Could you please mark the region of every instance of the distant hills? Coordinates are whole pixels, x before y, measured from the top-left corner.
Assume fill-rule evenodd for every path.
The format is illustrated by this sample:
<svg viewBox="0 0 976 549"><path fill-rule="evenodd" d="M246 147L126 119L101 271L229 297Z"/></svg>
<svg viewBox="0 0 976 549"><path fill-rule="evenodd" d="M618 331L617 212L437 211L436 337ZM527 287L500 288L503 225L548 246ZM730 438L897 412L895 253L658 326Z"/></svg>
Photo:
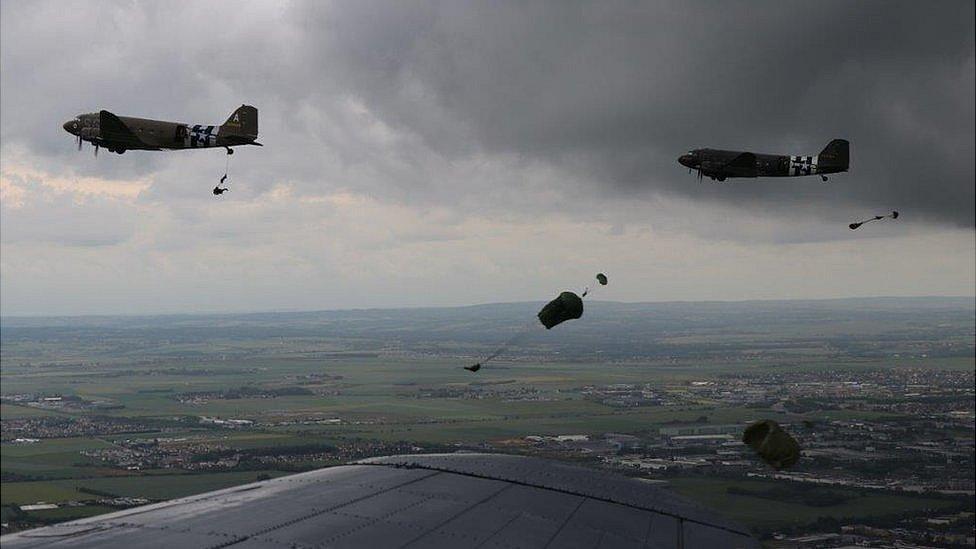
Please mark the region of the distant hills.
<svg viewBox="0 0 976 549"><path fill-rule="evenodd" d="M752 353L787 355L791 350L835 356L886 356L903 353L937 356L973 356L976 298L966 297L873 298L782 301L626 303L603 301L587 302L583 317L547 331L532 321L543 302L499 303L459 307L147 316L5 317L0 320L0 338L5 344L20 341L134 338L153 348L166 343L188 343L220 340L257 342L277 338L341 342L340 349L424 354L477 355L530 325L534 331L510 354L517 356L617 360L721 355L726 358Z"/></svg>

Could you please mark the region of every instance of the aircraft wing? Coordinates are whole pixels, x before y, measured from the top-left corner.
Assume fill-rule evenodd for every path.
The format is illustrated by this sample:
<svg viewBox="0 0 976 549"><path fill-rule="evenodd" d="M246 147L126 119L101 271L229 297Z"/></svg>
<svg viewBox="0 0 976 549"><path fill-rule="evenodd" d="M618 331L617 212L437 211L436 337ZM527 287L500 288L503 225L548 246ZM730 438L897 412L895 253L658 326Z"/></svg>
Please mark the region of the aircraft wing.
<svg viewBox="0 0 976 549"><path fill-rule="evenodd" d="M265 547L550 547L759 548L759 544L745 529L685 500L662 486L605 472L537 458L491 454L438 454L397 456L369 459L355 464L332 467L4 536L1 540L4 549L74 547L124 548L135 547L220 547L242 549Z"/></svg>
<svg viewBox="0 0 976 549"><path fill-rule="evenodd" d="M756 166L756 157L754 153L747 152L743 152L731 160L726 163L724 167L727 169L747 169L754 170Z"/></svg>
<svg viewBox="0 0 976 549"><path fill-rule="evenodd" d="M110 112L105 110L100 111L99 127L100 137L103 141L114 144L123 146L127 148L146 147L145 143L137 137L119 117Z"/></svg>

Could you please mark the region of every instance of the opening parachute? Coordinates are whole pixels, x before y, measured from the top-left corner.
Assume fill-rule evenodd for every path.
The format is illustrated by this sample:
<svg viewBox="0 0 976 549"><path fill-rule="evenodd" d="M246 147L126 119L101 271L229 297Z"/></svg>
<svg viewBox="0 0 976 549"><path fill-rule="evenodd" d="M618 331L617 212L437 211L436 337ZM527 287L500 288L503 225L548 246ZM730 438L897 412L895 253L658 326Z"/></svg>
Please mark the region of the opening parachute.
<svg viewBox="0 0 976 549"><path fill-rule="evenodd" d="M223 175L220 179L218 184L212 191L215 196L221 195L230 189L227 187L221 187L222 184L223 186L228 178L229 170L229 161L230 157L233 153L233 150L229 147L227 147L227 150L225 166L225 171Z"/></svg>
<svg viewBox="0 0 976 549"><path fill-rule="evenodd" d="M491 353L479 362L463 368L469 371L477 372L490 361L501 355L513 345L528 335L532 329L536 329L537 322L548 330L566 321L581 318L584 310L582 298L593 292L590 288L586 287L581 295L568 291L561 292L557 297L546 304L537 314L537 320L529 321L510 338L504 342ZM608 277L603 273L598 273L595 277L598 285L593 288L608 285Z"/></svg>
<svg viewBox="0 0 976 549"><path fill-rule="evenodd" d="M880 216L876 216L862 221L856 222L849 224L849 228L852 230L855 230L865 224L873 221L877 221L888 218L894 220L899 217L899 211L892 211L892 213L887 215Z"/></svg>

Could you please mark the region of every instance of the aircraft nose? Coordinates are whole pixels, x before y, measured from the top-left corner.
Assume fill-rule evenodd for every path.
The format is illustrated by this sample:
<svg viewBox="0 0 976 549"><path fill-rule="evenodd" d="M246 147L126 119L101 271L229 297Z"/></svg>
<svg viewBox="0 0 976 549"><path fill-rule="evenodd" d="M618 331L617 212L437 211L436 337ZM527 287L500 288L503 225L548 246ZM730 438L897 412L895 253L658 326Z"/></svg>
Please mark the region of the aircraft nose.
<svg viewBox="0 0 976 549"><path fill-rule="evenodd" d="M73 119L68 121L63 124L63 129L69 133L73 134L77 133L78 124L77 119Z"/></svg>
<svg viewBox="0 0 976 549"><path fill-rule="evenodd" d="M678 158L678 162L682 165L690 168L694 166L694 156L690 154L683 154Z"/></svg>

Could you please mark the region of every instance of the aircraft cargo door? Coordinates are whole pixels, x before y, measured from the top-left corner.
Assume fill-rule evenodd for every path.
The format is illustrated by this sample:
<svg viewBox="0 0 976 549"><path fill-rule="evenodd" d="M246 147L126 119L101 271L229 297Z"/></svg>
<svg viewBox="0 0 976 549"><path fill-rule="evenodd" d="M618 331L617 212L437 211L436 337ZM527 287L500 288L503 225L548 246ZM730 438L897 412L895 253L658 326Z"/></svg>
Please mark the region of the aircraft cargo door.
<svg viewBox="0 0 976 549"><path fill-rule="evenodd" d="M174 142L185 145L185 141L187 140L188 136L188 130L187 126L182 124L178 124L175 129Z"/></svg>

